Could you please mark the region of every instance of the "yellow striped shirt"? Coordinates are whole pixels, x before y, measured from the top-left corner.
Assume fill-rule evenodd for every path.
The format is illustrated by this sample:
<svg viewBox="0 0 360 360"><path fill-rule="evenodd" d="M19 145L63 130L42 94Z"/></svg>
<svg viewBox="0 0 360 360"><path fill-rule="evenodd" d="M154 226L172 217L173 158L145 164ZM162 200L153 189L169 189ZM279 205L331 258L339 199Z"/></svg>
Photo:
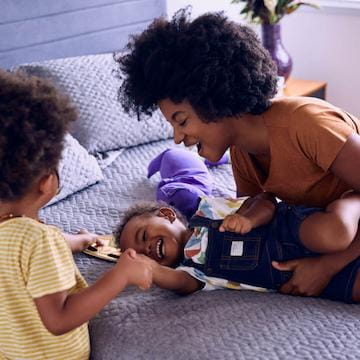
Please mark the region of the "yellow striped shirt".
<svg viewBox="0 0 360 360"><path fill-rule="evenodd" d="M87 323L65 334L58 336L53 335L46 329L41 320L33 299L57 292L67 290L72 293L87 286L75 264L69 247L60 230L52 226L45 225L27 217L21 217L8 220L0 224L0 359L67 359L88 359L90 350Z"/></svg>

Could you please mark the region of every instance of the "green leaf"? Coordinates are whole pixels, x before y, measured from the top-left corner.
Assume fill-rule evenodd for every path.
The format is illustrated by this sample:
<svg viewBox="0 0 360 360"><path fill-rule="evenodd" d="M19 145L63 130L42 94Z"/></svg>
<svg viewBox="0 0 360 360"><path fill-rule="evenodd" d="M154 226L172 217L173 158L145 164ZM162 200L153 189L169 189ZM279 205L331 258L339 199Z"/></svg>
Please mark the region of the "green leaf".
<svg viewBox="0 0 360 360"><path fill-rule="evenodd" d="M248 21L261 24L263 23L274 24L280 21L280 20L285 14L290 14L298 9L302 5L311 6L311 7L319 9L319 6L314 1L302 0L303 1L295 0L231 0L231 3L234 4L244 3L244 7L241 9L240 14L244 16Z"/></svg>
<svg viewBox="0 0 360 360"><path fill-rule="evenodd" d="M311 2L305 1L300 1L302 2L298 2L295 4L290 5L286 10L286 14L290 14L296 10L302 5L309 6L317 9L321 8L316 4Z"/></svg>
<svg viewBox="0 0 360 360"><path fill-rule="evenodd" d="M309 1L302 1L298 4L300 5L304 5L312 7L318 9L320 9L320 6L316 3Z"/></svg>
<svg viewBox="0 0 360 360"><path fill-rule="evenodd" d="M290 14L296 10L297 10L300 5L301 4L293 4L295 5L290 5L290 6L286 8L285 12L286 14Z"/></svg>

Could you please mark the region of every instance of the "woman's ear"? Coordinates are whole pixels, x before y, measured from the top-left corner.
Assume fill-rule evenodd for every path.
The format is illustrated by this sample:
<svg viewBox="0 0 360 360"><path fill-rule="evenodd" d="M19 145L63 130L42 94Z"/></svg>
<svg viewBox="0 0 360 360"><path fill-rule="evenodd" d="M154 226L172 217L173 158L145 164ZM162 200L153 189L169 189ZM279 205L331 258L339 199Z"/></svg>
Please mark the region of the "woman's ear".
<svg viewBox="0 0 360 360"><path fill-rule="evenodd" d="M176 218L176 214L173 210L173 209L166 207L161 207L159 210L158 216L167 218L172 224L174 222Z"/></svg>

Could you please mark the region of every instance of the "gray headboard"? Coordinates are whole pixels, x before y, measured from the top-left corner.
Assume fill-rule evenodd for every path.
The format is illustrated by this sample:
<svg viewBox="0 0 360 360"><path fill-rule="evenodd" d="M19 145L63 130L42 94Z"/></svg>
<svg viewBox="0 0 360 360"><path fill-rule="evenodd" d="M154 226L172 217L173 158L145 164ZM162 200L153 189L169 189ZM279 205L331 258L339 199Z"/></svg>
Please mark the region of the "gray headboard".
<svg viewBox="0 0 360 360"><path fill-rule="evenodd" d="M42 60L73 56L108 52L121 50L127 42L129 34L136 33L142 30L156 17L166 14L166 0L0 0L0 67L6 68L16 64Z"/></svg>

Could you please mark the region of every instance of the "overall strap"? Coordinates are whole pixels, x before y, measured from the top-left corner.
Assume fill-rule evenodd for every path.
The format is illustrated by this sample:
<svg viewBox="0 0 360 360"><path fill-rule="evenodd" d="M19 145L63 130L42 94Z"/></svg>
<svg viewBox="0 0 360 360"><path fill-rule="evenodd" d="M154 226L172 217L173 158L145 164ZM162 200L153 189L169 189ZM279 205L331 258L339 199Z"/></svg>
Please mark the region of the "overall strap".
<svg viewBox="0 0 360 360"><path fill-rule="evenodd" d="M217 229L221 224L223 220L215 220L208 218L196 215L194 215L190 220L188 226L192 229L196 227L203 227ZM183 265L196 268L203 272L204 270L204 265L193 262L191 259L184 259L182 263Z"/></svg>
<svg viewBox="0 0 360 360"><path fill-rule="evenodd" d="M223 221L224 220L215 220L208 218L196 215L194 215L190 220L188 225L190 228L199 227L204 227L218 229Z"/></svg>

